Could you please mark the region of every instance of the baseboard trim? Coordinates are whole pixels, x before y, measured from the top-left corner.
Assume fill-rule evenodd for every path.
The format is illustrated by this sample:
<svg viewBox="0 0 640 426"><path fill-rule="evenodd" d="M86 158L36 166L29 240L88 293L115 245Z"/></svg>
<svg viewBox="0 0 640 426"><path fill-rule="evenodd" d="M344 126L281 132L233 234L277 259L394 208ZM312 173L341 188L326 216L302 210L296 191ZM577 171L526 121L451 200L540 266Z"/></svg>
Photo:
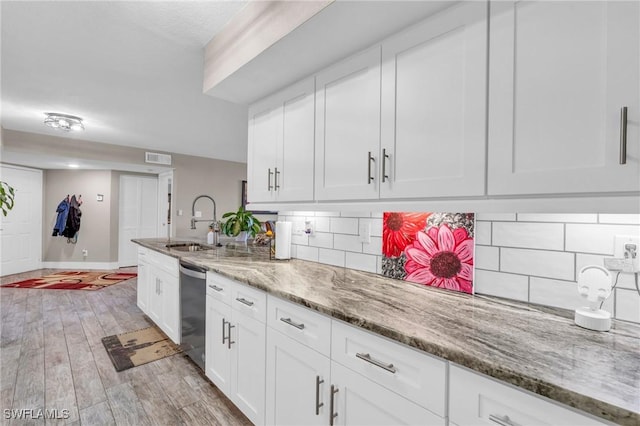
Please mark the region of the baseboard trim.
<svg viewBox="0 0 640 426"><path fill-rule="evenodd" d="M118 262L68 262L70 261L62 262L57 262L44 261L42 264L42 268L60 269L65 269L82 270L86 269L107 270L113 270L118 269Z"/></svg>

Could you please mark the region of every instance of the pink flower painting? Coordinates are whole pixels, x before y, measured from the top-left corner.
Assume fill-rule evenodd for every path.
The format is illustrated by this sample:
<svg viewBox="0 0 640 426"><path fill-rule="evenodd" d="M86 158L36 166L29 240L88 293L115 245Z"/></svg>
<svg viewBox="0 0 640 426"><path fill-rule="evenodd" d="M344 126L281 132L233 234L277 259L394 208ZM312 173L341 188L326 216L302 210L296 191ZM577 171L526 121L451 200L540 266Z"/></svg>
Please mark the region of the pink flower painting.
<svg viewBox="0 0 640 426"><path fill-rule="evenodd" d="M412 228L406 227L402 230L412 232L401 240L395 234L389 235L395 230L383 225L383 275L420 284L473 294L474 238L474 214L467 213L384 213L384 219L394 217L396 221L412 223ZM407 219L419 217L423 220L429 218L418 228L416 221L403 220L403 215L407 215ZM389 246L385 243L394 236L393 250L389 250Z"/></svg>

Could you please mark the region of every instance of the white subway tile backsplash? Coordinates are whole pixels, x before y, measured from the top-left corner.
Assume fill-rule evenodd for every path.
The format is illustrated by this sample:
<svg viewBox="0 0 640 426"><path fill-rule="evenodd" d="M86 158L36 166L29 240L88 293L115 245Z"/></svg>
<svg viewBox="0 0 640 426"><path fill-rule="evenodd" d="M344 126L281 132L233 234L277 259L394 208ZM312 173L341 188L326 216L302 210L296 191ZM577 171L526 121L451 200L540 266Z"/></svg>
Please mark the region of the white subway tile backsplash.
<svg viewBox="0 0 640 426"><path fill-rule="evenodd" d="M347 234L358 235L358 218L333 218L333 216L330 220L330 232L340 234Z"/></svg>
<svg viewBox="0 0 640 426"><path fill-rule="evenodd" d="M634 225L616 225L586 224L582 225L576 224L566 224L566 246L565 250L575 252L614 255L614 239L615 235L636 235L640 236L640 226Z"/></svg>
<svg viewBox="0 0 640 426"><path fill-rule="evenodd" d="M380 237L371 237L370 242L371 243L362 243L362 249L363 253L369 254L380 255L382 254L382 238Z"/></svg>
<svg viewBox="0 0 640 426"><path fill-rule="evenodd" d="M345 266L345 251L327 249L323 248L319 248L319 261L320 263L343 267Z"/></svg>
<svg viewBox="0 0 640 426"><path fill-rule="evenodd" d="M510 272L519 274L552 278L568 280L574 280L574 268L575 254L557 251L550 251L510 248L501 248L500 270L504 272Z"/></svg>
<svg viewBox="0 0 640 426"><path fill-rule="evenodd" d="M577 283L571 282L532 277L530 279L530 302L533 303L556 307L567 309L575 309L583 305L584 303L577 290Z"/></svg>
<svg viewBox="0 0 640 426"><path fill-rule="evenodd" d="M477 213L476 216L476 220L485 221L516 221L516 213Z"/></svg>
<svg viewBox="0 0 640 426"><path fill-rule="evenodd" d="M613 256L608 256L584 254L578 253L576 256L576 278L581 269L586 266L593 265L604 267L603 259L612 257ZM616 288L620 288L635 289L634 274L626 273L620 273L617 280ZM615 284L617 273L618 272L612 271L613 279Z"/></svg>
<svg viewBox="0 0 640 426"><path fill-rule="evenodd" d="M363 252L363 245L360 241L358 236L354 235L334 234L333 248L340 250L356 252Z"/></svg>
<svg viewBox="0 0 640 426"><path fill-rule="evenodd" d="M520 222L530 221L531 222L548 222L571 223L597 223L598 218L598 214L553 214L545 213L535 214L517 213L517 220Z"/></svg>
<svg viewBox="0 0 640 426"><path fill-rule="evenodd" d="M491 234L492 222L476 221L475 228L475 240L476 244L487 245L491 245Z"/></svg>
<svg viewBox="0 0 640 426"><path fill-rule="evenodd" d="M382 219L378 219L376 218L372 219L362 218L359 221L360 226L361 225L369 223L370 225L371 236L380 237L382 237L383 233L383 228Z"/></svg>
<svg viewBox="0 0 640 426"><path fill-rule="evenodd" d="M339 212L327 211L317 211L319 212L315 212L316 217L339 217L340 215L340 213Z"/></svg>
<svg viewBox="0 0 640 426"><path fill-rule="evenodd" d="M314 262L318 262L319 258L319 252L317 247L313 247L298 245L296 251L296 258L303 260L313 261Z"/></svg>
<svg viewBox="0 0 640 426"><path fill-rule="evenodd" d="M315 212L313 211L296 211L291 215L296 216L315 216Z"/></svg>
<svg viewBox="0 0 640 426"><path fill-rule="evenodd" d="M475 245L475 251L474 264L476 268L498 271L499 269L499 248L497 247Z"/></svg>
<svg viewBox="0 0 640 426"><path fill-rule="evenodd" d="M309 236L306 234L292 234L291 237L291 243L297 245L309 245Z"/></svg>
<svg viewBox="0 0 640 426"><path fill-rule="evenodd" d="M603 223L612 224L640 224L640 214L599 214L599 222L605 224Z"/></svg>
<svg viewBox="0 0 640 426"><path fill-rule="evenodd" d="M348 252L346 254L346 267L348 268L370 272L375 273L376 271L377 263L376 256L372 255L358 253Z"/></svg>
<svg viewBox="0 0 640 426"><path fill-rule="evenodd" d="M342 217L359 218L366 218L371 217L371 212L357 211L348 211L346 212L340 212L340 216Z"/></svg>
<svg viewBox="0 0 640 426"><path fill-rule="evenodd" d="M371 217L374 218L383 218L383 212L372 212Z"/></svg>
<svg viewBox="0 0 640 426"><path fill-rule="evenodd" d="M329 232L331 231L330 222L330 218L326 217L317 217L314 219L315 231L320 232Z"/></svg>
<svg viewBox="0 0 640 426"><path fill-rule="evenodd" d="M616 318L627 321L640 322L640 296L635 290L618 289L616 296Z"/></svg>
<svg viewBox="0 0 640 426"><path fill-rule="evenodd" d="M528 301L528 277L523 275L519 275L476 269L474 276L474 289L475 293L497 296L523 301Z"/></svg>
<svg viewBox="0 0 640 426"><path fill-rule="evenodd" d="M382 273L382 256L376 256L376 273L381 275Z"/></svg>
<svg viewBox="0 0 640 426"><path fill-rule="evenodd" d="M507 247L514 247L555 250L563 250L564 246L564 224L557 223L531 223L509 222L494 222L492 232L492 244L496 246Z"/></svg>
<svg viewBox="0 0 640 426"><path fill-rule="evenodd" d="M333 248L333 234L329 233L319 232L315 232L308 236L308 246L327 248Z"/></svg>

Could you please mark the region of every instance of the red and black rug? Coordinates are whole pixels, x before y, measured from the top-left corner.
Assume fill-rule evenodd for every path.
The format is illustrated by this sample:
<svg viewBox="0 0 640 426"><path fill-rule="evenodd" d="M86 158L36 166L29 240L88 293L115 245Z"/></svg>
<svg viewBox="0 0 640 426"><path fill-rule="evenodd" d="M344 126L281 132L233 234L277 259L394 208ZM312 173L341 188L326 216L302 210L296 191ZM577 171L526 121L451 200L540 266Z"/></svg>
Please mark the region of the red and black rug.
<svg viewBox="0 0 640 426"><path fill-rule="evenodd" d="M137 277L137 273L130 273L107 271L63 271L38 278L34 278L12 283L5 284L0 287L19 288L52 289L77 290L97 290Z"/></svg>

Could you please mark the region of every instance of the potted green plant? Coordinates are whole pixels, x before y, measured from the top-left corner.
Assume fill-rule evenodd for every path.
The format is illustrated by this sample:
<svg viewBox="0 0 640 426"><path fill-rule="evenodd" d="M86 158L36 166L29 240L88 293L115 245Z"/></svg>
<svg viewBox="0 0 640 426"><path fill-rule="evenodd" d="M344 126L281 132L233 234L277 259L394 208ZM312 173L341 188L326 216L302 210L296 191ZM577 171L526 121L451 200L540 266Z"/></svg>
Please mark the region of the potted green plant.
<svg viewBox="0 0 640 426"><path fill-rule="evenodd" d="M15 189L9 185L5 182L0 181L0 207L2 211L3 216L7 216L8 211L12 209L14 205Z"/></svg>
<svg viewBox="0 0 640 426"><path fill-rule="evenodd" d="M248 236L254 237L261 229L261 224L259 220L254 217L252 213L245 210L243 206L240 206L237 212L228 212L223 214L222 218L227 220L222 223L222 231L225 235L237 237L237 241L246 241Z"/></svg>

